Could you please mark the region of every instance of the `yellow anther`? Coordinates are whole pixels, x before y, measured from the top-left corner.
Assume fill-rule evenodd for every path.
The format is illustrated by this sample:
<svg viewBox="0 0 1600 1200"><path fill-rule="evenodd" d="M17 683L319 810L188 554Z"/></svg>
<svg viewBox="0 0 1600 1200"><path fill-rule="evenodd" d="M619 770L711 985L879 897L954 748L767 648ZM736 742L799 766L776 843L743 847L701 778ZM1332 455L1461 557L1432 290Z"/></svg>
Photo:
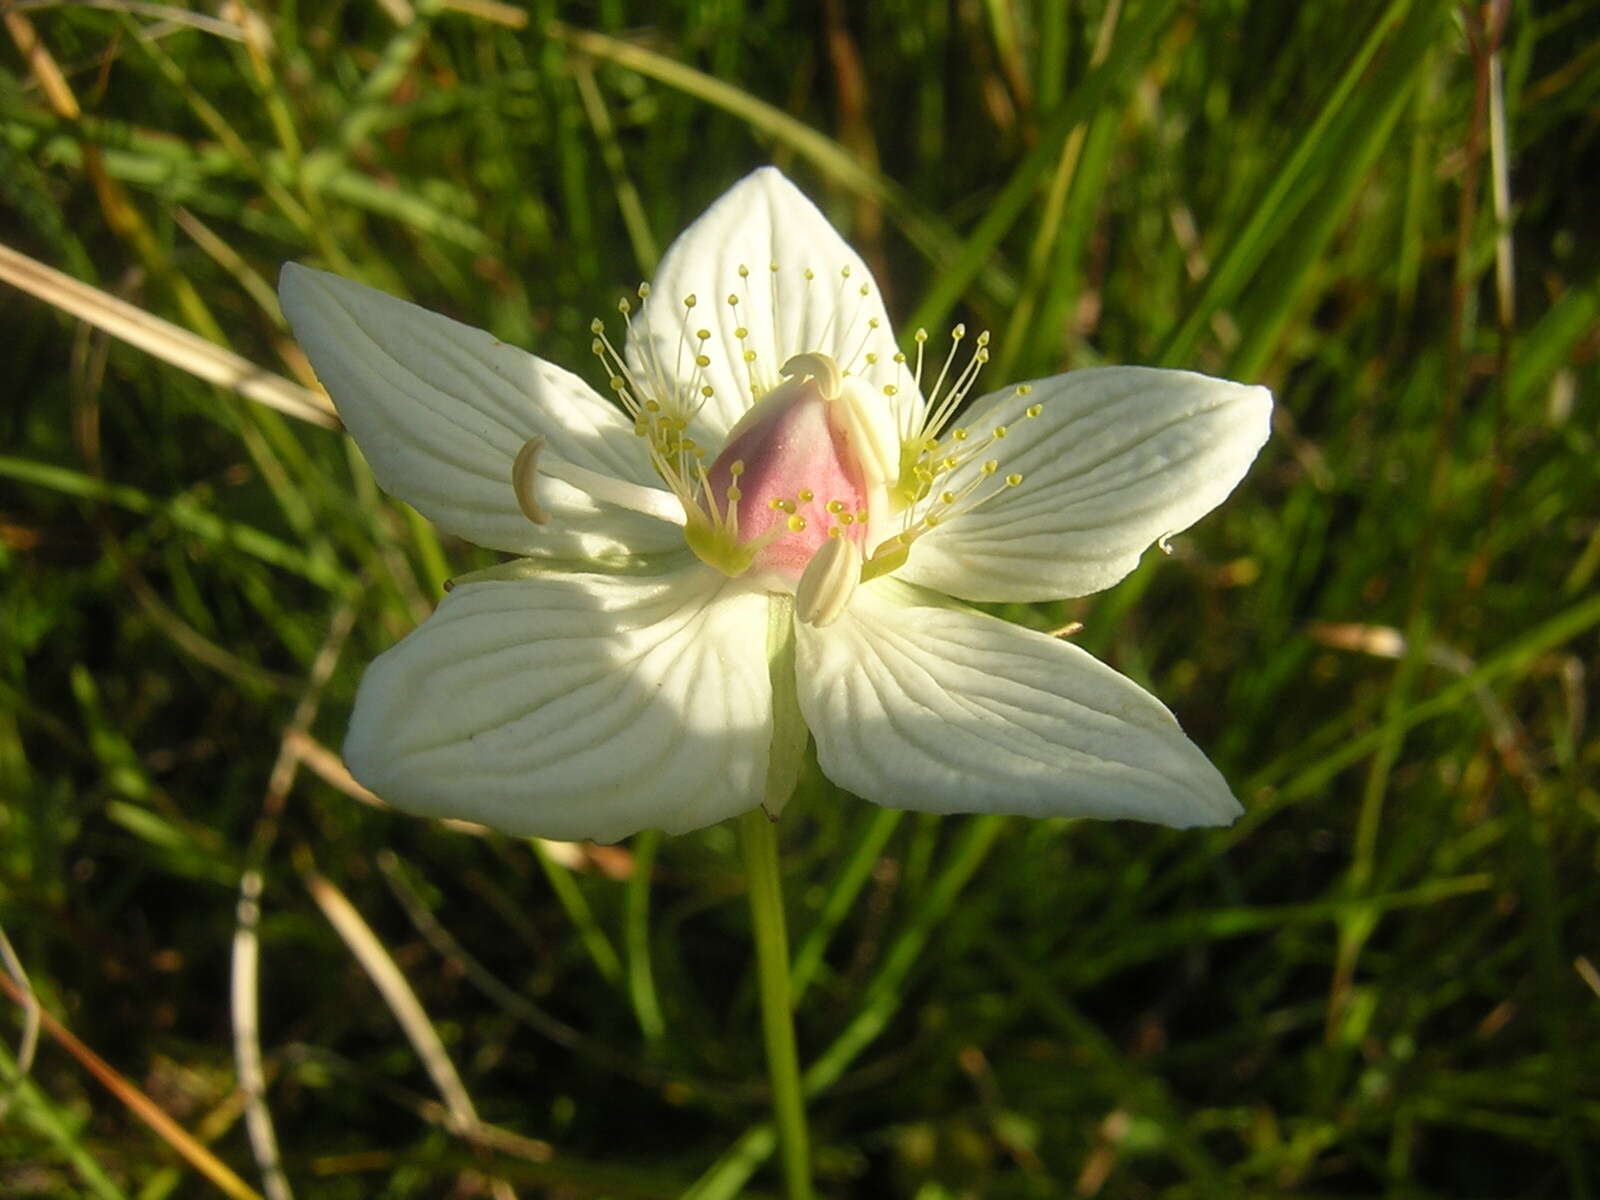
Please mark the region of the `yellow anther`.
<svg viewBox="0 0 1600 1200"><path fill-rule="evenodd" d="M714 394L714 388L710 385L704 385L701 389L701 393L704 398L711 398Z"/></svg>
<svg viewBox="0 0 1600 1200"><path fill-rule="evenodd" d="M851 272L851 267L847 264L841 268L841 274L842 278L849 279Z"/></svg>
<svg viewBox="0 0 1600 1200"><path fill-rule="evenodd" d="M638 287L637 294L641 300L648 299L651 293L651 289L648 282L641 282Z"/></svg>
<svg viewBox="0 0 1600 1200"><path fill-rule="evenodd" d="M959 427L952 430L951 437L956 441L963 441L967 440L969 435L968 430L962 427Z"/></svg>
<svg viewBox="0 0 1600 1200"><path fill-rule="evenodd" d="M994 428L991 435L996 439L1001 439L1007 436L1008 430L1007 426L1001 425Z"/></svg>
<svg viewBox="0 0 1600 1200"><path fill-rule="evenodd" d="M691 293L684 297L683 304L686 308L691 309L697 305L697 296Z"/></svg>
<svg viewBox="0 0 1600 1200"><path fill-rule="evenodd" d="M620 376L612 376L609 381L609 386L615 391L619 392L625 389L626 385L626 381Z"/></svg>
<svg viewBox="0 0 1600 1200"><path fill-rule="evenodd" d="M742 278L748 278L749 274L749 271L747 266L741 263L737 268L738 275Z"/></svg>
<svg viewBox="0 0 1600 1200"><path fill-rule="evenodd" d="M736 460L730 464L729 471L731 477L737 478L743 475L746 469L746 463L742 460Z"/></svg>
<svg viewBox="0 0 1600 1200"><path fill-rule="evenodd" d="M730 485L726 490L725 494L727 499L730 503L737 504L742 498L742 491L736 486Z"/></svg>
<svg viewBox="0 0 1600 1200"><path fill-rule="evenodd" d="M875 365L878 361L878 354L869 351L865 356L865 361L867 365Z"/></svg>
<svg viewBox="0 0 1600 1200"><path fill-rule="evenodd" d="M738 295L730 293L727 298L727 303L731 306L736 307L739 302Z"/></svg>
<svg viewBox="0 0 1600 1200"><path fill-rule="evenodd" d="M805 268L803 272L803 276L806 281L811 281L815 279L814 272L809 268Z"/></svg>
<svg viewBox="0 0 1600 1200"><path fill-rule="evenodd" d="M1015 487L1020 485L1023 481L1024 476L1020 473L1011 473L1006 476L1005 481L1006 485L1010 487Z"/></svg>
<svg viewBox="0 0 1600 1200"><path fill-rule="evenodd" d="M810 489L801 489L798 493L798 500L802 503L810 503L815 497L815 493Z"/></svg>
<svg viewBox="0 0 1600 1200"><path fill-rule="evenodd" d="M844 512L846 508L845 504L839 500L835 499L827 502L825 507L828 512L836 516Z"/></svg>
<svg viewBox="0 0 1600 1200"><path fill-rule="evenodd" d="M619 312L626 316L631 313L632 307L628 299L624 297L618 300L617 308Z"/></svg>
<svg viewBox="0 0 1600 1200"><path fill-rule="evenodd" d="M886 384L883 388L883 392L885 396L892 397L896 395L899 389L893 384Z"/></svg>
<svg viewBox="0 0 1600 1200"><path fill-rule="evenodd" d="M1024 397L1032 393L1032 385L1028 384L1020 384L1017 388L1017 394Z"/></svg>
<svg viewBox="0 0 1600 1200"><path fill-rule="evenodd" d="M914 341L919 344L925 343L928 338L928 334L925 328L918 328L914 335Z"/></svg>
<svg viewBox="0 0 1600 1200"><path fill-rule="evenodd" d="M1026 410L1025 415L1029 418L1036 418L1042 413L1043 409L1041 404L1035 403Z"/></svg>
<svg viewBox="0 0 1600 1200"><path fill-rule="evenodd" d="M966 331L965 323L958 323L952 330L951 335L953 339L958 341L964 338Z"/></svg>
<svg viewBox="0 0 1600 1200"><path fill-rule="evenodd" d="M786 522L787 526L791 532L801 532L807 527L807 523L804 517L797 515L791 515Z"/></svg>
<svg viewBox="0 0 1600 1200"><path fill-rule="evenodd" d="M955 503L957 497L953 491L946 490L940 494L939 501L946 505L951 505Z"/></svg>
<svg viewBox="0 0 1600 1200"><path fill-rule="evenodd" d="M986 476L993 475L998 469L999 464L997 460L992 459L984 462L981 468L981 473Z"/></svg>
<svg viewBox="0 0 1600 1200"><path fill-rule="evenodd" d="M699 341L703 342L709 339L711 335L709 330L703 328L696 331L696 337Z"/></svg>
<svg viewBox="0 0 1600 1200"><path fill-rule="evenodd" d="M743 357L746 363L754 362L757 357L755 350L745 350Z"/></svg>
<svg viewBox="0 0 1600 1200"><path fill-rule="evenodd" d="M976 345L980 347L987 346L990 340L990 332L984 329L978 336L976 340Z"/></svg>
<svg viewBox="0 0 1600 1200"><path fill-rule="evenodd" d="M702 368L709 366L711 361L707 355L701 354L695 356L696 365Z"/></svg>
<svg viewBox="0 0 1600 1200"><path fill-rule="evenodd" d="M604 323L597 317L591 320L590 327L591 332L598 335L604 331Z"/></svg>
<svg viewBox="0 0 1600 1200"><path fill-rule="evenodd" d="M734 332L734 336L738 339L743 339L747 337L749 332L747 328L743 326L738 326Z"/></svg>

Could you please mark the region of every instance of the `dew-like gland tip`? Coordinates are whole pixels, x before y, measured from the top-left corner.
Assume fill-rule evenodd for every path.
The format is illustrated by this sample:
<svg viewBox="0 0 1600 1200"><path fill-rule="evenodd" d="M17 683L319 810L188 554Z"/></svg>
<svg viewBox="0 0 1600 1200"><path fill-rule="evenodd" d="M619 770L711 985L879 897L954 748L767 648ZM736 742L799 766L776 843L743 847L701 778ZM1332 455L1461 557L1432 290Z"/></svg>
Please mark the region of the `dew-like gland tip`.
<svg viewBox="0 0 1600 1200"><path fill-rule="evenodd" d="M638 287L637 292L638 296L642 300L648 299L651 292L651 288L649 282L641 282Z"/></svg>
<svg viewBox="0 0 1600 1200"><path fill-rule="evenodd" d="M684 297L683 302L684 307L690 309L696 307L697 303L697 296L692 293Z"/></svg>
<svg viewBox="0 0 1600 1200"><path fill-rule="evenodd" d="M966 331L965 323L958 323L953 328L951 334L952 338L956 340L960 340L965 337Z"/></svg>
<svg viewBox="0 0 1600 1200"><path fill-rule="evenodd" d="M925 343L928 339L928 334L925 328L918 327L914 335L914 341L920 344Z"/></svg>
<svg viewBox="0 0 1600 1200"><path fill-rule="evenodd" d="M745 264L740 263L737 268L737 274L743 279L749 277L749 269Z"/></svg>
<svg viewBox="0 0 1600 1200"><path fill-rule="evenodd" d="M603 333L604 329L604 324L600 318L596 317L592 319L589 327L592 333L597 335Z"/></svg>
<svg viewBox="0 0 1600 1200"><path fill-rule="evenodd" d="M619 312L625 316L631 313L632 309L632 305L626 297L619 298L617 306Z"/></svg>
<svg viewBox="0 0 1600 1200"><path fill-rule="evenodd" d="M730 306L735 307L738 305L739 301L737 294L730 293L727 298L727 302Z"/></svg>
<svg viewBox="0 0 1600 1200"><path fill-rule="evenodd" d="M975 341L978 346L988 346L991 335L989 330L982 330Z"/></svg>

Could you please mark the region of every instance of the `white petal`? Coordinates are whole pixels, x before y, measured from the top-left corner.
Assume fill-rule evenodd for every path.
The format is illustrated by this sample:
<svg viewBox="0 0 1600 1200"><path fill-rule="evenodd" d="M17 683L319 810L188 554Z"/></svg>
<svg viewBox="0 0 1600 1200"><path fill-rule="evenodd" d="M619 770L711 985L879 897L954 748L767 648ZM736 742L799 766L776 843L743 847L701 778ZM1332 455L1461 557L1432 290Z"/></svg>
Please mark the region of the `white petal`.
<svg viewBox="0 0 1600 1200"><path fill-rule="evenodd" d="M1129 367L1081 370L1036 382L1024 397L1013 389L983 397L960 420L975 440L1004 424L1009 434L955 474L949 488L958 492L986 457L1000 460L994 484L1010 472L1022 473L1022 483L935 528L916 542L901 578L974 601L1031 601L1088 595L1112 585L1133 570L1146 547L1164 536L1184 530L1217 505L1237 486L1268 435L1272 396L1265 390L1187 372ZM1033 403L1043 406L1038 418L1026 418L1023 412Z"/></svg>
<svg viewBox="0 0 1600 1200"><path fill-rule="evenodd" d="M1242 811L1222 778L1161 703L1124 677L1069 643L964 609L934 605L934 598L891 579L861 587L847 612L832 626L796 625L799 698L824 773L840 786L885 806L944 813L995 812L1035 816L1132 818L1182 827L1229 823Z"/></svg>
<svg viewBox="0 0 1600 1200"><path fill-rule="evenodd" d="M647 827L683 833L750 809L762 801L772 729L767 602L696 563L666 574L558 575L459 586L418 630L373 662L362 681L343 754L354 775L385 801L415 814L472 820L518 835L613 841Z"/></svg>
<svg viewBox="0 0 1600 1200"><path fill-rule="evenodd" d="M781 366L797 353L820 352L831 356L845 372L867 381L883 403L896 409L915 403L915 385L906 366L893 362L896 348L877 285L860 257L839 237L822 213L777 170L766 166L735 184L673 242L659 266L649 298L631 325L627 349L628 364L650 392L698 397L702 384L714 388L692 428L705 445L717 446L755 397L778 385ZM693 358L702 345L695 335L702 328L711 334L702 347L711 364L697 373ZM897 387L893 400L882 395L884 384ZM696 306L686 310L684 300L694 295ZM737 307L728 304L730 294L740 298Z"/></svg>
<svg viewBox="0 0 1600 1200"><path fill-rule="evenodd" d="M546 438L548 453L594 472L653 489L660 487L628 419L575 376L483 332L341 277L289 263L279 279L283 309L299 341L382 486L455 535L484 546L515 553L586 557L665 550L681 545L681 536L669 525L605 503L555 479L541 479L538 497L551 519L544 527L534 526L519 508L511 482L512 465L524 444L537 434Z"/></svg>

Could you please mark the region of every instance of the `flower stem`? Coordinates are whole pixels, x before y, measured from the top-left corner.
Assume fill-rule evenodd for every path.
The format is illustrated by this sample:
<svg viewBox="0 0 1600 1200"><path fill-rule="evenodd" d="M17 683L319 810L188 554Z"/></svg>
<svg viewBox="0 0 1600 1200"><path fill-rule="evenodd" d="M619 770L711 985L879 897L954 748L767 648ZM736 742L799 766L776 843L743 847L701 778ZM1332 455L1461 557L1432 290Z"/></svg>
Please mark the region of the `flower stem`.
<svg viewBox="0 0 1600 1200"><path fill-rule="evenodd" d="M740 835L748 882L750 910L756 942L758 980L770 1085L789 1200L811 1200L812 1192L807 1130L790 999L789 958L779 871L775 825L760 807L745 813L740 821Z"/></svg>

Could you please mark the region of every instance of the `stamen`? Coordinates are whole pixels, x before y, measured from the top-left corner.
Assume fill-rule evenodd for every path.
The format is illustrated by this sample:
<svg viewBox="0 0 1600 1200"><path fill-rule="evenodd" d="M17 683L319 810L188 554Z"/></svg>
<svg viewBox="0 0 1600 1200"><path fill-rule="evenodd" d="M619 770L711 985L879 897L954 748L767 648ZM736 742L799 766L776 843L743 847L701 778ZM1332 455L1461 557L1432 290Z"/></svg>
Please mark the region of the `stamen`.
<svg viewBox="0 0 1600 1200"><path fill-rule="evenodd" d="M795 614L800 620L819 628L831 624L843 614L861 580L862 562L861 552L852 539L842 536L829 536L815 553L802 574L796 589Z"/></svg>
<svg viewBox="0 0 1600 1200"><path fill-rule="evenodd" d="M534 524L547 525L549 516L536 499L536 484L541 473L588 495L593 499L680 526L686 525L688 514L679 494L635 484L584 468L544 452L546 440L542 435L527 440L512 465L511 482L520 511Z"/></svg>
<svg viewBox="0 0 1600 1200"><path fill-rule="evenodd" d="M512 486L520 510L534 525L548 524L548 514L538 505L535 493L538 459L546 440L541 436L536 436L525 443L517 455L512 468Z"/></svg>

